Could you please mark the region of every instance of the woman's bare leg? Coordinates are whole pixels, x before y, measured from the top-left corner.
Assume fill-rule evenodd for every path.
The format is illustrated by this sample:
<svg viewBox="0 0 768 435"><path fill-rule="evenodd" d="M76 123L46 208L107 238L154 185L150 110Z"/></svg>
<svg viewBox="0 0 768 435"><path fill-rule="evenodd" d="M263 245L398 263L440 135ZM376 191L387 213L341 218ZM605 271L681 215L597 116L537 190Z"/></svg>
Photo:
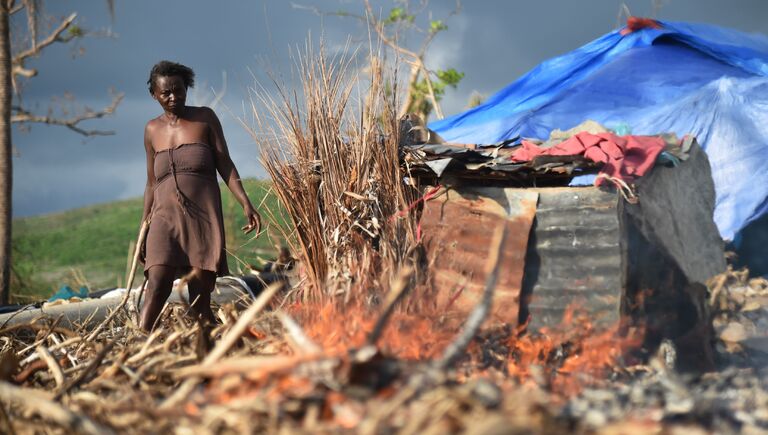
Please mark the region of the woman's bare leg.
<svg viewBox="0 0 768 435"><path fill-rule="evenodd" d="M141 311L140 327L147 332L152 330L163 307L171 292L174 278L175 278L175 268L163 265L154 265L148 271L148 276L146 293Z"/></svg>
<svg viewBox="0 0 768 435"><path fill-rule="evenodd" d="M211 308L211 293L214 289L216 278L215 272L199 269L193 269L188 282L189 295L192 310L194 315L206 322L211 323L215 323L215 318Z"/></svg>

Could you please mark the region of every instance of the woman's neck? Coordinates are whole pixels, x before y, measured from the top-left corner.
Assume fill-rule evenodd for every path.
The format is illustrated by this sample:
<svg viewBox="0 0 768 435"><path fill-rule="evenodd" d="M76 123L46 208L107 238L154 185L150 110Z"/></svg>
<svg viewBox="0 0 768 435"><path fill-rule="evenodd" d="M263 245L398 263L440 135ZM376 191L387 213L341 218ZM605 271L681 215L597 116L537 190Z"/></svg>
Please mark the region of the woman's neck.
<svg viewBox="0 0 768 435"><path fill-rule="evenodd" d="M174 111L164 111L164 115L169 124L175 124L182 118L185 111L185 107L183 107L178 110Z"/></svg>

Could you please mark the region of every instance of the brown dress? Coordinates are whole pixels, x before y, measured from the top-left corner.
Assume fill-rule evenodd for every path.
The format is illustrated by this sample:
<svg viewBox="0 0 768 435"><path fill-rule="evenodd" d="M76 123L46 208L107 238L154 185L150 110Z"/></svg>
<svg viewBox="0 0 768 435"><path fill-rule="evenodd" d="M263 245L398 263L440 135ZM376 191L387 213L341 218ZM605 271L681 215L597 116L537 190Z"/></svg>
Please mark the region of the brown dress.
<svg viewBox="0 0 768 435"><path fill-rule="evenodd" d="M154 200L151 215L151 221L146 240L145 272L154 265L164 265L176 267L180 274L191 267L216 272L218 276L228 275L220 190L218 185L214 152L210 146L200 143L189 143L155 153L154 170L156 181L154 189Z"/></svg>

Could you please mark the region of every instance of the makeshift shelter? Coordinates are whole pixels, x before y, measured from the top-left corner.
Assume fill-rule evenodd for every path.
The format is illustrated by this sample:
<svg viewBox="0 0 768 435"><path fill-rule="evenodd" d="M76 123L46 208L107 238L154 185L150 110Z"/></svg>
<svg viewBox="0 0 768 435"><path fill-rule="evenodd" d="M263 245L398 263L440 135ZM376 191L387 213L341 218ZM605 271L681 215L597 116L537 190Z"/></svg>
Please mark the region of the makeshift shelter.
<svg viewBox="0 0 768 435"><path fill-rule="evenodd" d="M686 363L711 365L711 329L704 282L725 269L723 239L731 239L768 210L768 115L760 109L768 106L768 39L710 26L660 22L632 18L627 26L564 56L548 61L475 108L423 128L404 118L403 141L411 174L425 189L421 226L429 259L440 270L434 283L440 304L473 305L480 294L483 251L489 240L489 229L504 224L516 231L507 242L496 297L497 314L508 318L517 314L519 321L537 329L557 323L571 306L586 310L594 320L645 327L646 349L653 349L664 337L672 340L691 359ZM576 187L595 183L607 188Z"/></svg>
<svg viewBox="0 0 768 435"><path fill-rule="evenodd" d="M715 190L707 157L693 136L617 136L591 121L568 132L555 132L550 140L538 145L526 140L499 147L485 147L468 144L428 144L418 135L404 134L402 148L411 179L423 189L419 228L426 250L426 259L435 269L432 280L436 305L464 310L476 306L484 295L486 253L496 227L507 226L509 235L504 244L493 299L494 317L536 329L558 325L572 308L603 325L621 325L624 331L637 327L644 329L644 349L654 349L662 339L670 339L684 351L687 367L712 366L711 334L705 282L726 269L723 242L714 223ZM597 178L602 186L567 187L572 178L587 175ZM407 125L403 131L420 131Z"/></svg>
<svg viewBox="0 0 768 435"><path fill-rule="evenodd" d="M450 143L492 144L520 137L546 139L552 130L571 128L589 119L613 129L638 135L653 135L663 132L695 135L710 160L716 193L715 221L722 237L733 241L742 229L768 212L768 55L768 38L709 25L630 18L627 25L567 54L547 61L489 98L484 104L452 117L431 123L429 127ZM578 176L572 183L580 183Z"/></svg>

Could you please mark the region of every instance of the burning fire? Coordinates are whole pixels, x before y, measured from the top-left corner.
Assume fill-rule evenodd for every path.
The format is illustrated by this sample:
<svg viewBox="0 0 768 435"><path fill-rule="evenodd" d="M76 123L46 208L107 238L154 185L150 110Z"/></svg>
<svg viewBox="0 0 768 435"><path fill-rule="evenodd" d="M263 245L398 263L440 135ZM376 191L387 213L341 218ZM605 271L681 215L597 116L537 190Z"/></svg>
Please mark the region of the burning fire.
<svg viewBox="0 0 768 435"><path fill-rule="evenodd" d="M555 328L542 328L537 334L513 335L509 337L510 358L506 367L510 375L524 382L535 376L546 376L545 382L552 391L567 397L577 394L587 385L604 377L622 365L622 359L631 350L639 347L642 341L642 334L637 332L622 337L617 325L600 328L591 321L588 316L575 307L570 307L566 312L560 325Z"/></svg>
<svg viewBox="0 0 768 435"><path fill-rule="evenodd" d="M263 370L253 369L241 374L212 380L209 395L203 403L247 403L257 397L276 403L294 400L317 400L316 418L349 429L357 427L365 415L365 409L359 401L343 390L330 387L326 380L346 379L348 383L355 364L370 377L380 368L375 361L353 363L350 354L363 346L378 317L377 313L358 303L346 304L326 303L295 305L287 310L301 325L303 330L322 350L321 354L276 355L264 363ZM616 327L600 329L576 309L569 309L559 327L531 333L496 322L487 326L474 340L457 370L456 381L463 382L476 378L492 376L503 390L512 388L517 384L551 392L553 401L565 400L610 375L621 363L622 355L639 344L638 339L618 336ZM395 311L377 344L382 353L392 359L425 362L438 359L460 331L465 317L451 313L438 313L436 309L411 313ZM371 392L373 400L383 400L399 393L403 389L402 376L394 380L374 388Z"/></svg>
<svg viewBox="0 0 768 435"><path fill-rule="evenodd" d="M342 355L363 345L369 332L373 329L378 314L354 302L344 306L331 302L320 305L311 305L295 306L292 312L299 320L307 334L329 355ZM381 350L385 353L404 360L423 361L437 357L453 337L459 326L455 319L433 312L415 314L396 311L390 319L378 344Z"/></svg>
<svg viewBox="0 0 768 435"><path fill-rule="evenodd" d="M575 306L567 310L560 325L554 328L544 328L535 333L523 333L524 328L513 328L504 324L486 325L490 338L485 340L476 339L470 347L463 368L469 367L469 373L483 373L482 366L493 366L519 382L543 382L554 392L569 396L577 393L592 381L600 379L622 365L622 357L640 345L640 334L623 337L618 333L618 325L600 328ZM460 330L464 316L433 312L414 313L394 312L378 344L382 352L390 356L413 361L426 361L438 358ZM363 345L377 318L378 314L357 304L342 306L331 302L320 306L295 306L292 312L300 321L308 335L329 355L343 355ZM496 360L488 363L488 352L484 352L483 346L493 346Z"/></svg>

